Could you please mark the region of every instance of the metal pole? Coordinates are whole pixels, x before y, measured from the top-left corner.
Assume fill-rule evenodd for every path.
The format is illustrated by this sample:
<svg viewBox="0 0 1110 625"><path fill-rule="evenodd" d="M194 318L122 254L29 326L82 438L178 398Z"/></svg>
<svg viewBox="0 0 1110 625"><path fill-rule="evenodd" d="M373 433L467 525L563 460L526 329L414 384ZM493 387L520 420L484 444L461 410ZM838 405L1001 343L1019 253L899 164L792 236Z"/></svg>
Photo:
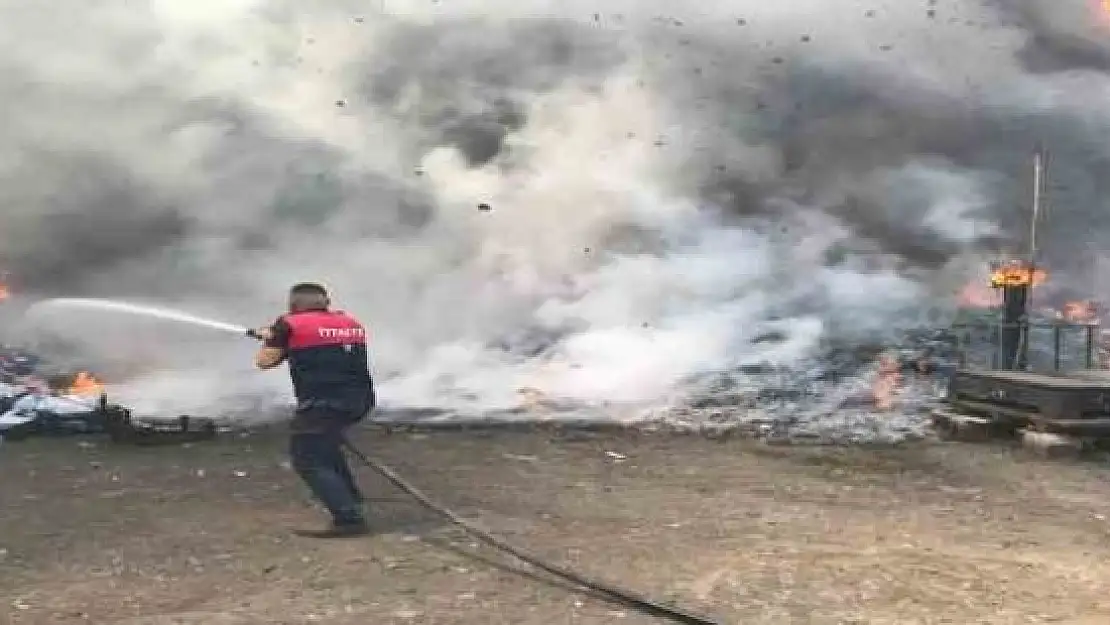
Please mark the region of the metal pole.
<svg viewBox="0 0 1110 625"><path fill-rule="evenodd" d="M1001 321L995 328L995 348L992 354L992 369L999 369L1005 366L1002 362L1004 356L1003 341L1005 321Z"/></svg>
<svg viewBox="0 0 1110 625"><path fill-rule="evenodd" d="M1061 328L1059 323L1055 323L1053 330L1054 352L1054 371L1059 372L1061 368Z"/></svg>
<svg viewBox="0 0 1110 625"><path fill-rule="evenodd" d="M1032 209L1030 228L1029 262L1031 268L1035 268L1037 247L1037 227L1039 218L1043 187L1043 182L1044 166L1042 153L1038 150L1034 156L1034 181Z"/></svg>
<svg viewBox="0 0 1110 625"><path fill-rule="evenodd" d="M1013 368L1019 370L1026 370L1028 363L1028 352L1030 336L1029 319L1029 312L1032 308L1032 302L1037 264L1037 227L1040 213L1044 176L1044 159L1041 148L1034 153L1034 163L1033 199L1031 210L1028 262L1028 289L1020 331L1020 343L1019 354Z"/></svg>
<svg viewBox="0 0 1110 625"><path fill-rule="evenodd" d="M1086 350L1085 361L1086 369L1090 370L1094 368L1094 350L1095 336L1094 332L1095 326L1089 323L1086 327Z"/></svg>

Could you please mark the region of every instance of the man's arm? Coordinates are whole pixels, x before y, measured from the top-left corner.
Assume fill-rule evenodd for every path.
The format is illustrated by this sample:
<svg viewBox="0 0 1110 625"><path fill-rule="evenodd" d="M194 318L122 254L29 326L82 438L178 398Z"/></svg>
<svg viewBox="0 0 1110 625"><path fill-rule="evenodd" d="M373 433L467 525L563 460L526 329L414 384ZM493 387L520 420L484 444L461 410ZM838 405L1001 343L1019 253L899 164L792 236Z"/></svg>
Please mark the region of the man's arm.
<svg viewBox="0 0 1110 625"><path fill-rule="evenodd" d="M255 354L255 366L261 370L268 370L276 367L283 363L287 357L287 353L291 329L283 319L279 318L272 326L259 330L258 333L263 340L263 347Z"/></svg>

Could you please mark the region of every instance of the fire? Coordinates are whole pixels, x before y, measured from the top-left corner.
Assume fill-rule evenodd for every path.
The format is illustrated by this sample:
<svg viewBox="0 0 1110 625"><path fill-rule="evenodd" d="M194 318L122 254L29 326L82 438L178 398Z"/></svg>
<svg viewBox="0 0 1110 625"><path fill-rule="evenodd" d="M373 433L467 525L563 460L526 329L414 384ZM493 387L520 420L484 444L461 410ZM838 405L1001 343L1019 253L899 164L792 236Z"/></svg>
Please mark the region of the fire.
<svg viewBox="0 0 1110 625"><path fill-rule="evenodd" d="M967 284L959 291L958 296L959 306L966 308L977 308L981 309L992 308L998 305L998 296L988 287L976 281Z"/></svg>
<svg viewBox="0 0 1110 625"><path fill-rule="evenodd" d="M2 281L0 281L0 303L10 298L11 292L8 286Z"/></svg>
<svg viewBox="0 0 1110 625"><path fill-rule="evenodd" d="M880 358L877 374L872 389L872 393L875 409L882 411L888 411L894 408L895 400L902 383L902 374L898 359L890 355L885 355Z"/></svg>
<svg viewBox="0 0 1110 625"><path fill-rule="evenodd" d="M1061 318L1069 322L1076 323L1089 323L1097 320L1097 309L1092 301L1070 301L1065 303L1059 314Z"/></svg>
<svg viewBox="0 0 1110 625"><path fill-rule="evenodd" d="M1099 21L1102 27L1110 26L1110 0L1095 0L1089 3L1090 7L1096 14L1095 19Z"/></svg>
<svg viewBox="0 0 1110 625"><path fill-rule="evenodd" d="M1006 263L995 265L989 277L989 282L985 283L974 280L964 285L957 294L958 301L963 308L995 308L1001 304L1000 297L994 290L1009 287L1029 286L1034 287L1044 284L1048 277L1047 271L1039 268L1031 268L1022 261L1011 261Z"/></svg>
<svg viewBox="0 0 1110 625"><path fill-rule="evenodd" d="M1047 272L1038 268L1032 268L1020 262L1011 262L994 269L991 274L990 281L991 288L998 288L1018 286L1037 286L1043 284L1047 278Z"/></svg>
<svg viewBox="0 0 1110 625"><path fill-rule="evenodd" d="M77 373L73 381L66 391L66 394L79 396L98 395L102 394L104 390L103 384L94 376L90 373L82 371Z"/></svg>

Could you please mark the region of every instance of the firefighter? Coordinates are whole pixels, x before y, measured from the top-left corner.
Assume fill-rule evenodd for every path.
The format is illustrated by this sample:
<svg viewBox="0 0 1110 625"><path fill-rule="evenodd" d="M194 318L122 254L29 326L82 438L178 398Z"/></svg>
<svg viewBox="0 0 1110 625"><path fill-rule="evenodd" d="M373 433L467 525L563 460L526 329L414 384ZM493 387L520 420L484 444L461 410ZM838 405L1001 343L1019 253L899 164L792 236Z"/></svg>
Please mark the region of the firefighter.
<svg viewBox="0 0 1110 625"><path fill-rule="evenodd" d="M369 530L362 508L363 498L342 450L346 430L365 418L375 405L375 392L369 367L367 332L359 321L345 312L331 309L328 291L317 283L300 283L289 290L288 313L278 318L271 326L255 330L254 335L264 343L256 355L255 364L259 369L270 370L287 361L297 404L291 425L290 452L292 466L314 495L332 515L331 527L317 531L296 531L301 535L323 538L365 535Z"/></svg>

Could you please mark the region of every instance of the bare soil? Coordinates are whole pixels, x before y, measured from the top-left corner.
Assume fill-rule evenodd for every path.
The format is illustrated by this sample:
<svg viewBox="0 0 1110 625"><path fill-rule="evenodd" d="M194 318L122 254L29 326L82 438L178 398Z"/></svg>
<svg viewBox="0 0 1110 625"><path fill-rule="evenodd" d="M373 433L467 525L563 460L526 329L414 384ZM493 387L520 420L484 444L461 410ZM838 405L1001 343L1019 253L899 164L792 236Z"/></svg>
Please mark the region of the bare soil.
<svg viewBox="0 0 1110 625"><path fill-rule="evenodd" d="M756 442L626 434L478 433L393 434L369 431L359 435L362 446L448 506L534 552L593 575L702 610L726 623L1110 623L1110 484L1106 464L1041 460L1006 446L922 443L895 449L770 447ZM28 441L0 446L0 623L24 624L209 625L328 623L358 625L396 623L463 624L653 623L653 619L508 572L513 561L497 556L420 508L367 470L361 470L378 534L354 541L322 542L291 536L289 529L323 522L285 462L283 438L270 434L163 448L120 447L94 439Z"/></svg>

